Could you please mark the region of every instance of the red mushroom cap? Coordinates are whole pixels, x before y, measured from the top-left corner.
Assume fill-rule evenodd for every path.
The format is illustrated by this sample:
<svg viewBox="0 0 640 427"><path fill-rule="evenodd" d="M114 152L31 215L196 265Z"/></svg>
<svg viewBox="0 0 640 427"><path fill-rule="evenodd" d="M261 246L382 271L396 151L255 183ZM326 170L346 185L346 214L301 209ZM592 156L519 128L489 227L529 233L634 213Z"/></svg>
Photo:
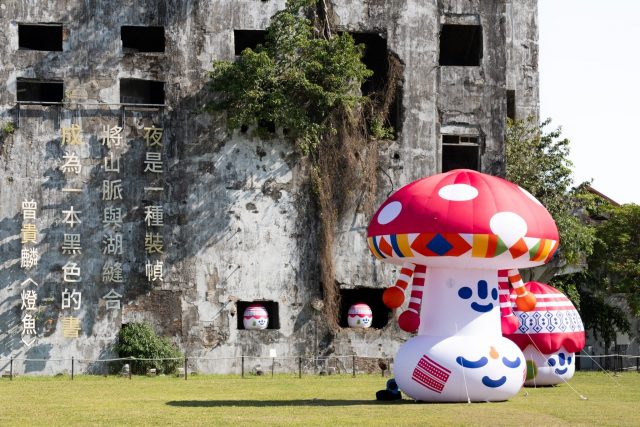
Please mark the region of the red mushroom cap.
<svg viewBox="0 0 640 427"><path fill-rule="evenodd" d="M583 324L577 311L569 299L561 292L552 286L537 282L529 282L524 285L529 291L535 295L537 301L536 306L532 311L524 312L517 310L515 303L516 295L515 291L511 289L511 301L514 313L520 320L520 327L512 334L504 336L513 341L523 350L529 345L534 345L542 354L551 354L559 351L562 346L569 352L579 352L585 346L585 334Z"/></svg>
<svg viewBox="0 0 640 427"><path fill-rule="evenodd" d="M375 256L386 261L398 264L409 261L434 266L453 266L452 259L465 258L464 266L480 268L519 268L540 265L548 261L557 247L559 238L556 225L549 213L533 196L520 187L503 179L470 170L455 170L415 181L399 189L384 202L373 217L368 227L368 238L370 249Z"/></svg>

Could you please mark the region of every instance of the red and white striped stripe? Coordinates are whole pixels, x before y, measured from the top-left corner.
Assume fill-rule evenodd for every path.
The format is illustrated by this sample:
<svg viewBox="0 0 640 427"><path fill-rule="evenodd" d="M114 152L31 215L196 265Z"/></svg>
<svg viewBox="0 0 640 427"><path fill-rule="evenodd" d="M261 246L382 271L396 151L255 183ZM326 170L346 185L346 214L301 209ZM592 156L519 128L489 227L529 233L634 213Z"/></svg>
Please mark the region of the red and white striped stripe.
<svg viewBox="0 0 640 427"><path fill-rule="evenodd" d="M512 334L519 326L519 321L512 311L510 296L510 289L507 270L498 270L498 283L499 301L501 317L502 334ZM513 297L515 301L515 295Z"/></svg>
<svg viewBox="0 0 640 427"><path fill-rule="evenodd" d="M426 265L416 265L414 271L410 298L408 308L407 310L413 312L417 315L419 315L424 290L426 275Z"/></svg>
<svg viewBox="0 0 640 427"><path fill-rule="evenodd" d="M406 290L416 267L416 265L412 263L403 263L402 267L399 275L394 286L395 287L400 289L404 293Z"/></svg>
<svg viewBox="0 0 640 427"><path fill-rule="evenodd" d="M525 312L529 311L535 308L536 304L536 299L534 295L527 290L517 269L509 269L508 272L508 279L512 286L516 294L516 304L519 310Z"/></svg>

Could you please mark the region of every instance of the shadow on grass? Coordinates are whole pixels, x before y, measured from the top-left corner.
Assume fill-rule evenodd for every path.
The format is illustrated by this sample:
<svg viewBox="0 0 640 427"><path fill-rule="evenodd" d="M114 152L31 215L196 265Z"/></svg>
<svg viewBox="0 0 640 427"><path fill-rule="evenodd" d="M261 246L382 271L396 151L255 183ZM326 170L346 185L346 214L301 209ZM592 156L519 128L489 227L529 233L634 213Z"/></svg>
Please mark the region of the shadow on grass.
<svg viewBox="0 0 640 427"><path fill-rule="evenodd" d="M415 401L411 400L384 401L368 400L336 400L314 399L309 399L305 400L197 400L169 401L166 405L178 407L272 407L293 406L297 407L308 406L320 406L335 407L346 406L369 405L387 405L410 404L415 404Z"/></svg>

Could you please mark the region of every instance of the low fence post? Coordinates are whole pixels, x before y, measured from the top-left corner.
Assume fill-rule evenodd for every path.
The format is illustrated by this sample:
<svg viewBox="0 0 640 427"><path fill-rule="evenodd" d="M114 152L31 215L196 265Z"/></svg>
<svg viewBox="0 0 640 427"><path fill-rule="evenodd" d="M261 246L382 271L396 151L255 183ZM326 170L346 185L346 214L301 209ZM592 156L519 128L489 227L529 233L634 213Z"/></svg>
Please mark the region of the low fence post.
<svg viewBox="0 0 640 427"><path fill-rule="evenodd" d="M189 358L185 357L184 364L184 379L187 380L187 373L188 359Z"/></svg>
<svg viewBox="0 0 640 427"><path fill-rule="evenodd" d="M245 364L245 358L243 354L241 357L241 378L244 378Z"/></svg>
<svg viewBox="0 0 640 427"><path fill-rule="evenodd" d="M275 360L275 358L272 358L271 375L272 379L274 376Z"/></svg>
<svg viewBox="0 0 640 427"><path fill-rule="evenodd" d="M11 357L10 364L10 379L12 382L13 376L13 357Z"/></svg>
<svg viewBox="0 0 640 427"><path fill-rule="evenodd" d="M640 354L637 358L636 356L636 371L640 373Z"/></svg>
<svg viewBox="0 0 640 427"><path fill-rule="evenodd" d="M298 358L298 370L299 378L302 378L302 358L300 355Z"/></svg>
<svg viewBox="0 0 640 427"><path fill-rule="evenodd" d="M352 375L355 379L356 375L356 357L354 354L352 357Z"/></svg>
<svg viewBox="0 0 640 427"><path fill-rule="evenodd" d="M74 356L72 356L71 363L71 380L75 379L74 378L74 364L75 360Z"/></svg>

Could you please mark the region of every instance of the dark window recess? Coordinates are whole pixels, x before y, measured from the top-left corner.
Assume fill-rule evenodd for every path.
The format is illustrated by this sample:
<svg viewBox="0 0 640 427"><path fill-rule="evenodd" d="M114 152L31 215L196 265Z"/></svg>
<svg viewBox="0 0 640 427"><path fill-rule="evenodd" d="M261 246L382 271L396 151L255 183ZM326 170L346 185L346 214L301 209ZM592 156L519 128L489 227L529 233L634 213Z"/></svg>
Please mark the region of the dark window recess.
<svg viewBox="0 0 640 427"><path fill-rule="evenodd" d="M353 38L355 43L364 45L364 52L362 61L369 70L373 71L373 75L364 81L361 87L362 94L366 96L371 96L377 94L382 94L387 85L389 77L389 55L387 47L387 40L377 33L349 33ZM398 87L393 100L390 104L387 113L387 122L385 126L393 127L396 137L401 130L403 113L402 106L402 87Z"/></svg>
<svg viewBox="0 0 640 427"><path fill-rule="evenodd" d="M63 80L38 80L17 78L17 101L34 102L58 103L63 101L64 93Z"/></svg>
<svg viewBox="0 0 640 427"><path fill-rule="evenodd" d="M340 289L340 299L341 303L339 325L344 328L348 328L348 312L351 306L357 303L362 303L366 304L371 308L373 318L371 328L378 329L384 328L388 323L391 311L383 304L382 295L385 289L363 288L355 289Z"/></svg>
<svg viewBox="0 0 640 427"><path fill-rule="evenodd" d="M276 127L274 122L272 121L260 120L258 123L259 128L260 128L271 134L275 133L276 131Z"/></svg>
<svg viewBox="0 0 640 427"><path fill-rule="evenodd" d="M258 304L264 306L269 316L269 321L266 330L275 330L280 329L279 316L279 311L278 302L270 301L239 301L236 303L237 313L237 329L241 329L244 330L243 317L245 309L250 305L254 304Z"/></svg>
<svg viewBox="0 0 640 427"><path fill-rule="evenodd" d="M507 101L507 117L513 120L516 120L516 109L515 90L508 90L506 91Z"/></svg>
<svg viewBox="0 0 640 427"><path fill-rule="evenodd" d="M165 52L165 34L164 27L160 26L121 26L121 38L123 51L128 52Z"/></svg>
<svg viewBox="0 0 640 427"><path fill-rule="evenodd" d="M120 79L120 103L145 104L164 104L165 99L164 86L164 82L159 81L136 79Z"/></svg>
<svg viewBox="0 0 640 427"><path fill-rule="evenodd" d="M62 24L18 24L19 49L24 50L55 51L63 51L63 28Z"/></svg>
<svg viewBox="0 0 640 427"><path fill-rule="evenodd" d="M446 24L442 26L440 36L440 46L439 65L446 66L479 66L482 56L482 27L478 25L454 25Z"/></svg>
<svg viewBox="0 0 640 427"><path fill-rule="evenodd" d="M234 30L234 49L235 55L240 55L245 48L250 48L254 51L258 44L264 44L266 39L266 31L262 30Z"/></svg>
<svg viewBox="0 0 640 427"><path fill-rule="evenodd" d="M389 65L387 47L387 41L377 33L349 33L353 37L355 44L364 44L364 53L362 61L369 70L373 71L373 75L364 82L361 88L363 95L368 95L383 90L387 82Z"/></svg>
<svg viewBox="0 0 640 427"><path fill-rule="evenodd" d="M457 169L468 169L480 171L480 153L477 136L442 135L442 173Z"/></svg>

